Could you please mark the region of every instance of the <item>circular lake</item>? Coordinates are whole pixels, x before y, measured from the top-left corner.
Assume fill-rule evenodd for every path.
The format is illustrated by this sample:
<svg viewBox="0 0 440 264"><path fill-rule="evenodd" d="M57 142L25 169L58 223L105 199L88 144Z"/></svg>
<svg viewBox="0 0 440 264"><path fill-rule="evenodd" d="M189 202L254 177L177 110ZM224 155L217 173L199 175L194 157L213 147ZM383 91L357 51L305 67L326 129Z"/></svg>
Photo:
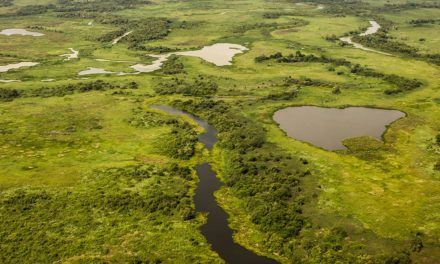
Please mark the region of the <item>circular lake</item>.
<svg viewBox="0 0 440 264"><path fill-rule="evenodd" d="M288 107L276 112L273 117L282 130L286 132L288 136L314 145L329 150L335 150L346 149L342 142L344 139L362 136L370 136L381 140L382 136L388 125L400 118L404 117L405 113L395 110L391 110L362 107L350 107L342 109L311 106L300 106L298 107Z"/></svg>

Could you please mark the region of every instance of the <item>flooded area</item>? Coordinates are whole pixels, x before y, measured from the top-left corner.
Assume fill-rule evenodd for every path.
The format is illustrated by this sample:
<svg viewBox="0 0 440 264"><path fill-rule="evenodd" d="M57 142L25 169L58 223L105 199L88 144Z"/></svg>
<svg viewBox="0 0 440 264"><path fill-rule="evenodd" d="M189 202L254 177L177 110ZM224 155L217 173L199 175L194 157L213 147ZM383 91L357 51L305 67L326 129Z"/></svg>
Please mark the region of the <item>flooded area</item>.
<svg viewBox="0 0 440 264"><path fill-rule="evenodd" d="M231 65L233 57L238 54L242 53L248 49L242 45L226 43L219 43L208 46L206 46L199 50L176 52L160 55L147 55L156 58L150 65L138 64L131 66L134 70L145 73L155 71L160 69L162 65L171 55L186 56L191 56L198 57L217 66L222 66Z"/></svg>
<svg viewBox="0 0 440 264"><path fill-rule="evenodd" d="M351 45L355 48L361 49L361 50L373 52L385 55L391 56L391 54L372 49L366 47L361 44L354 42L353 42L351 37L347 36L348 37L341 37L340 40L341 41ZM373 34L374 34L382 27L375 21L369 21L370 23L370 27L368 27L366 31L358 35L361 36L365 36Z"/></svg>
<svg viewBox="0 0 440 264"><path fill-rule="evenodd" d="M104 69L100 68L88 67L88 69L79 72L78 75L86 75L103 74L114 74L115 72L108 71Z"/></svg>
<svg viewBox="0 0 440 264"><path fill-rule="evenodd" d="M148 55L154 58L157 58L150 65L138 64L130 66L130 68L131 68L139 72L145 73L152 72L158 70L162 67L163 62L165 62L171 54L167 54L163 55Z"/></svg>
<svg viewBox="0 0 440 264"><path fill-rule="evenodd" d="M31 36L37 37L44 36L44 34L43 33L27 31L26 29L5 29L1 31L0 30L0 35L4 35L9 36L14 35Z"/></svg>
<svg viewBox="0 0 440 264"><path fill-rule="evenodd" d="M0 66L0 73L9 71L9 70L22 68L23 67L30 67L40 64L36 62L21 62L19 63L11 64Z"/></svg>
<svg viewBox="0 0 440 264"><path fill-rule="evenodd" d="M222 43L219 43L208 46L206 46L199 50L176 52L158 55L148 54L148 56L152 57L157 59L150 64L136 64L129 67L137 72L133 73L127 73L121 72L116 75L136 74L153 72L161 69L163 64L171 55L186 56L191 56L198 57L217 66L221 66L232 65L232 60L235 55L242 53L248 49L243 46L238 44ZM113 72L109 72L102 69L97 68L89 67L89 70L81 71L79 75L100 74L104 74L115 73ZM97 61L111 61L104 59L94 59ZM121 62L126 62L124 61L118 61Z"/></svg>
<svg viewBox="0 0 440 264"><path fill-rule="evenodd" d="M118 72L108 71L102 68L88 67L87 70L85 70L81 71L77 74L81 76L88 75L107 74L113 74L118 76L133 75L139 74L141 72Z"/></svg>
<svg viewBox="0 0 440 264"><path fill-rule="evenodd" d="M8 80L0 79L0 83L9 83L16 82L20 82L20 80Z"/></svg>
<svg viewBox="0 0 440 264"><path fill-rule="evenodd" d="M242 45L226 43L218 43L210 46L206 46L199 50L172 53L176 55L191 56L198 57L206 61L214 64L217 66L221 66L232 65L232 60L235 55L242 53L248 49Z"/></svg>
<svg viewBox="0 0 440 264"><path fill-rule="evenodd" d="M360 36L366 36L371 34L375 34L381 27L376 21L369 21L370 25L365 32L360 34Z"/></svg>
<svg viewBox="0 0 440 264"><path fill-rule="evenodd" d="M287 107L274 113L273 119L278 123L280 127L288 136L314 145L329 150L337 150L346 149L342 142L345 139L362 136L370 136L380 140L388 125L406 115L402 111L359 107L350 107L342 109L311 106L300 106L298 107Z"/></svg>
<svg viewBox="0 0 440 264"><path fill-rule="evenodd" d="M70 53L60 55L61 57L65 57L65 59L63 60L67 61L73 59L77 59L79 55L79 51L72 49L74 48L70 48L68 49L72 52Z"/></svg>
<svg viewBox="0 0 440 264"><path fill-rule="evenodd" d="M272 264L279 263L266 257L260 256L249 250L234 242L233 237L233 230L229 228L228 221L228 215L217 203L214 193L222 187L223 183L217 178L216 174L208 163L204 163L195 166L199 182L195 191L194 200L196 211L203 213L208 213L207 217L207 221L201 228L202 233L214 251L216 251L219 255L226 263L233 264L249 263L256 264ZM169 114L178 115L184 115L190 118L205 129L204 133L199 135L198 139L208 150L212 150L214 144L218 141L216 129L205 121L189 113L163 105L153 105L151 108L162 110Z"/></svg>

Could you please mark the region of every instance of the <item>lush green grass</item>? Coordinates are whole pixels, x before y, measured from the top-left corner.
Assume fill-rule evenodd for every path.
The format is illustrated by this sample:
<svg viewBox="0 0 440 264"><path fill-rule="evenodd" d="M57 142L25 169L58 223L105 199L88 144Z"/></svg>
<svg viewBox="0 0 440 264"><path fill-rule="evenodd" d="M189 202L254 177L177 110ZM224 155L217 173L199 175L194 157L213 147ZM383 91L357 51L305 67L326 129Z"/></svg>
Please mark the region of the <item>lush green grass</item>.
<svg viewBox="0 0 440 264"><path fill-rule="evenodd" d="M153 4L119 11L112 14L126 18L167 17L172 23L171 30L166 38L145 42L145 46L162 46L181 49L191 49L218 42L229 42L245 45L250 50L234 57L232 66L218 67L195 57L181 57L186 73L178 77L191 78L200 75L213 79L219 86L216 96L239 108L242 115L265 127L267 141L286 152L307 159L312 172L302 183L306 200L303 210L313 227L299 238L291 238L287 244L304 243L308 238L326 242L333 227L344 227L349 235L347 241L364 245L366 254L386 254L409 248L416 232L423 233L424 250L411 254L415 262L435 263L439 259L440 207L438 200L440 173L432 168L439 159L440 147L433 142L440 129L440 67L418 60L401 56L386 56L349 47L325 40L328 35L340 36L367 26L372 17L335 16L316 9L315 4L297 5L282 1L245 0L239 1L174 1L156 0ZM227 169L229 153L219 145L210 158L197 147L195 156L188 161L172 158L162 150L173 128L166 124L144 127L134 126L128 121L135 116L133 109L139 108L146 112L150 103L167 103L181 96L156 96L153 88L163 78L171 78L159 72L129 76L86 76L90 81L99 79L116 84L124 84L134 80L140 87L125 94L114 95L113 90L78 93L62 97L38 98L19 98L9 102L0 102L0 185L2 206L0 210L4 225L16 221L15 230L4 228L3 235L10 241L1 245L12 252L16 246L20 250L14 262L29 256L30 245L18 241L28 238L34 243L39 244L39 237L32 236L32 230L43 228L53 232L52 243L68 239L71 250L57 258L67 262L92 263L96 259L117 262L131 261L130 255L171 263L175 261L212 263L219 260L197 229L204 219L200 214L196 219L184 220L179 212L170 217L164 210L153 216L137 211L132 215L105 209L88 219L86 210L67 195L69 191L91 203L96 203L97 184L112 185L111 180L121 184L113 192L118 193L133 187L142 194L162 191L179 192L179 181L186 186L184 191L190 198L197 182L194 176L183 181L175 175L163 181L157 174L127 187L126 176L103 182L96 171L142 164L155 164L162 168L175 161L184 166L192 166L200 159L211 159L221 178ZM0 36L0 65L22 61L39 61L39 66L0 73L0 79L19 79L19 83L0 83L1 88L27 90L79 82L78 72L89 67L128 72L131 64L151 62L146 52L131 50L122 42L112 46L97 41L98 37L117 29L116 25L95 22L89 26L90 18L58 18L54 12L33 16L0 18L1 29L41 26L45 29L29 29L47 34L42 37ZM384 144L362 138L347 140L350 151L330 152L287 137L276 125L271 116L274 111L283 107L302 104L332 107L365 106L397 109L405 112L408 116L391 125L384 136ZM379 78L357 76L344 67L337 67L333 72L327 64L309 63L282 64L273 62L255 63L254 57L280 52L287 54L298 51L345 59L387 74L393 74L421 80L424 86L413 91L391 96L383 95L390 85ZM268 248L264 241L278 239L276 235L260 231L243 209L247 206L232 189L226 187L216 194L220 202L230 214L236 240L254 250L288 263L293 260L278 248ZM414 27L407 21L427 17L438 17L440 10L431 8L375 14L393 22L397 26L389 33L399 41L418 48L425 53L439 53L439 24ZM261 98L290 89L282 85L282 80L288 76L331 82L341 88L341 94L332 94L333 87L303 86L296 98L286 101L261 100ZM46 189L52 200L37 202L41 213L9 213L10 208L4 202L20 190L41 193ZM50 225L32 225L25 228L17 226L38 218L50 221L48 207L65 206L65 214L58 212ZM237 25L250 25L262 22L280 25L236 32ZM79 60L64 61L60 55L68 52L68 48L80 50ZM13 7L0 8L0 15L32 2L16 0ZM288 14L272 19L262 17L266 12L284 12ZM303 262L332 262L313 255ZM305 20L308 25L294 26L295 18ZM82 229L80 233L60 231L63 224L65 229ZM386 1L368 1L374 6L382 6ZM51 249L42 245L33 254ZM176 26L186 20L188 27ZM112 61L100 62L94 59L107 59ZM93 220L94 225L87 227L87 222ZM45 84L44 79L57 79ZM42 261L57 259L55 255Z"/></svg>

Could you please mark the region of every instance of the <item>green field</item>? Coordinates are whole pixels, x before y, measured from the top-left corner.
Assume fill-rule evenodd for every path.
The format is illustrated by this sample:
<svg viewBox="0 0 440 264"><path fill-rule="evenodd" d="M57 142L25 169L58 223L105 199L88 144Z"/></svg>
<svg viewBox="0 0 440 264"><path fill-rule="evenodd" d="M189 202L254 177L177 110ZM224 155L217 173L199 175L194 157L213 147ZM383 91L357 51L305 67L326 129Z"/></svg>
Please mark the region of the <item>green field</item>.
<svg viewBox="0 0 440 264"><path fill-rule="evenodd" d="M303 2L258 0L116 1L47 0L38 2L21 0L0 1L0 29L21 28L46 34L40 37L0 35L0 66L26 61L39 62L36 66L0 72L0 80L19 80L15 82L0 82L0 263L223 263L198 229L206 220L206 214L195 213L193 195L198 182L193 165L208 160L226 185L215 194L219 203L229 214L235 241L249 249L284 263L440 263L440 18L440 5L435 1L374 1L312 0ZM363 106L401 110L407 115L389 126L381 143L364 138L346 139L347 150L329 151L288 137L272 119L273 113L281 108L302 105L332 107ZM78 72L94 67L114 72L134 73L130 65L151 63L154 59L146 55L201 48L216 43L241 44L250 50L233 57L232 65L218 66L196 57L179 56L172 69L132 75L103 74L79 76ZM166 104L187 110L205 119L218 129L220 141L209 154L194 137L204 130L190 119L151 109L151 104ZM337 38L367 29L370 19L383 24L383 40L370 42L370 48L392 53L388 56L343 45ZM319 58L314 61L285 62L274 59L258 62L254 58L279 52L285 56L299 52ZM134 32L113 46L108 39L114 32ZM79 58L65 61L61 54L69 53L69 47L79 51ZM163 89L177 86L175 78L189 84L184 91ZM421 82L418 87L402 88L412 78ZM358 72L354 70L356 63L368 70ZM202 91L210 83L216 87L211 91ZM334 63L338 58L350 64ZM288 77L296 83L285 84Z"/></svg>

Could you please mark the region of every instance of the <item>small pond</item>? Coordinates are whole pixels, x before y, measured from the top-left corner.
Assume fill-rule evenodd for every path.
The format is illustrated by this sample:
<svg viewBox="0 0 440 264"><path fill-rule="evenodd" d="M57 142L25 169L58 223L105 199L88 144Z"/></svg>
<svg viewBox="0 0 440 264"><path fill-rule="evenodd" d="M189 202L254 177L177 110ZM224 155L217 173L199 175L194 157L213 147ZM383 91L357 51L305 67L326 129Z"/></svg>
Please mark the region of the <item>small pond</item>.
<svg viewBox="0 0 440 264"><path fill-rule="evenodd" d="M67 61L73 59L77 59L79 55L79 51L72 49L74 48L69 48L69 49L71 53L63 54L59 56L64 57L65 57L66 62Z"/></svg>
<svg viewBox="0 0 440 264"><path fill-rule="evenodd" d="M329 150L340 150L346 147L341 143L345 139L363 136L370 136L380 140L388 125L400 118L404 117L405 113L395 110L380 109L361 107L350 107L342 109L311 106L300 106L298 107L288 107L275 112L273 118L279 125L282 130L286 132L288 136L320 147Z"/></svg>
<svg viewBox="0 0 440 264"><path fill-rule="evenodd" d="M163 62L165 62L168 58L171 55L166 54L164 55L148 55L154 58L156 58L157 59L153 61L152 64L146 65L142 64L138 64L130 66L130 67L138 72L146 73L151 72L158 70L162 67Z"/></svg>
<svg viewBox="0 0 440 264"><path fill-rule="evenodd" d="M153 72L161 69L163 64L171 55L188 56L198 57L217 66L222 66L231 65L233 57L238 54L242 53L248 49L243 46L238 44L222 43L219 43L203 47L202 49L189 51L175 52L165 54L155 55L147 55L156 59L150 64L136 64L129 67L137 72L133 73L126 73L122 72L117 75L121 75ZM79 75L99 74L104 74L115 73L113 72L109 72L101 69L90 67L88 68L90 69L80 72ZM103 59L94 59L100 61L110 61Z"/></svg>
<svg viewBox="0 0 440 264"><path fill-rule="evenodd" d="M236 44L224 43L218 43L210 46L206 46L199 50L179 52L173 53L173 54L185 56L191 56L198 57L206 61L214 64L217 66L224 66L232 64L232 58L236 55L242 53L248 49L241 45Z"/></svg>
<svg viewBox="0 0 440 264"><path fill-rule="evenodd" d="M102 74L114 74L114 72L108 71L104 69L100 68L88 67L88 69L79 72L78 75L85 75Z"/></svg>
<svg viewBox="0 0 440 264"><path fill-rule="evenodd" d="M8 36L15 35L30 36L39 37L45 35L43 34L38 32L34 32L28 31L25 29L5 29L1 31L0 30L0 35L4 35Z"/></svg>
<svg viewBox="0 0 440 264"><path fill-rule="evenodd" d="M17 63L0 66L0 73L10 71L8 70L16 69L24 67L30 67L40 64L36 62L19 62L21 63Z"/></svg>

